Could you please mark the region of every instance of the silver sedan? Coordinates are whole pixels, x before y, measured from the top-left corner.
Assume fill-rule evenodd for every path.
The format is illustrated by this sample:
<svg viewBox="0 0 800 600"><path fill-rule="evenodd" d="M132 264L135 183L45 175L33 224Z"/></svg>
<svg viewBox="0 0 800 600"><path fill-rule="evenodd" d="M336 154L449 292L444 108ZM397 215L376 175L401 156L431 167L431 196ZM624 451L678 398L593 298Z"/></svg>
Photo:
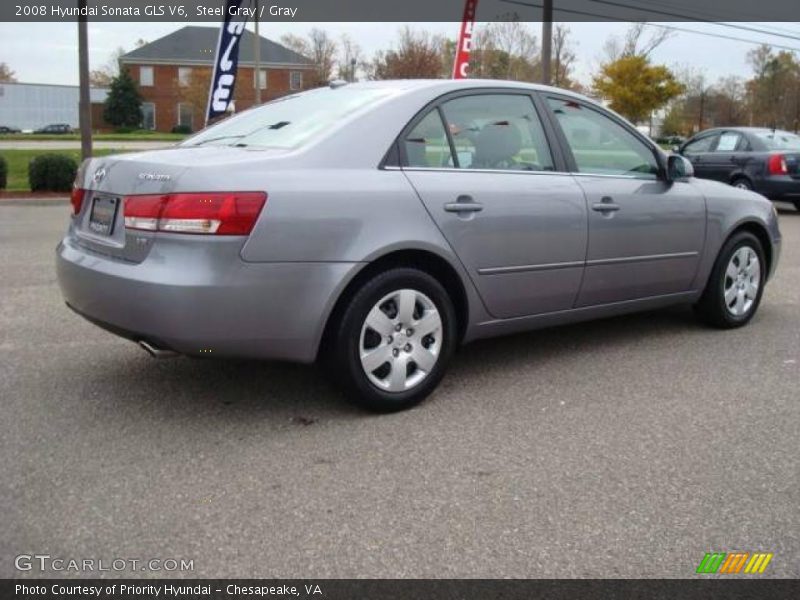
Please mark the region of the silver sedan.
<svg viewBox="0 0 800 600"><path fill-rule="evenodd" d="M137 342L154 356L243 357L324 363L353 400L373 410L392 411L415 405L436 388L456 347L479 338L682 303L692 304L704 321L722 329L742 326L753 317L781 252L778 220L771 203L756 193L693 177L691 164L679 155L667 155L622 118L582 96L564 90L512 82L435 80L374 82L331 86L282 98L224 120L170 149L90 159L81 166L72 196L74 213L57 253L58 278L67 306L94 323Z"/></svg>

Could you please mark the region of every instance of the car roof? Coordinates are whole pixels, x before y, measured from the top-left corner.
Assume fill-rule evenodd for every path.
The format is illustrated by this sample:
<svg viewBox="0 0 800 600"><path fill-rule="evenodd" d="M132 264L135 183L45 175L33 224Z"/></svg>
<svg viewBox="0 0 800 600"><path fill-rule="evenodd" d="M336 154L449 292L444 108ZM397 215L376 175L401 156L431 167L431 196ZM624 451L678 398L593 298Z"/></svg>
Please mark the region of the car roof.
<svg viewBox="0 0 800 600"><path fill-rule="evenodd" d="M534 83L506 80L480 79L396 79L394 80L375 80L351 83L336 86L339 88L351 87L363 89L389 89L401 91L409 91L429 89L443 93L465 89L486 88L497 88L520 89L557 93L571 96L595 103L596 101L578 93L561 88Z"/></svg>

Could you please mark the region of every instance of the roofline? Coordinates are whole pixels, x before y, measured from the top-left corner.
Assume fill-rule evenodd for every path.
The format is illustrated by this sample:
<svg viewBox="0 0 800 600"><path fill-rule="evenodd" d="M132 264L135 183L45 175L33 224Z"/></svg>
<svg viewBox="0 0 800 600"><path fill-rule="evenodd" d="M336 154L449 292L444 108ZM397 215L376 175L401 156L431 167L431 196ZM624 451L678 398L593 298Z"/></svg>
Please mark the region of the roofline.
<svg viewBox="0 0 800 600"><path fill-rule="evenodd" d="M211 60L174 59L164 58L158 59L144 58L140 59L136 58L127 58L124 56L119 59L120 64L166 65L171 66L204 66L213 67L215 61ZM286 68L297 69L314 69L315 65L307 63L286 63L262 61L260 67ZM255 66L255 61L239 61L238 66Z"/></svg>

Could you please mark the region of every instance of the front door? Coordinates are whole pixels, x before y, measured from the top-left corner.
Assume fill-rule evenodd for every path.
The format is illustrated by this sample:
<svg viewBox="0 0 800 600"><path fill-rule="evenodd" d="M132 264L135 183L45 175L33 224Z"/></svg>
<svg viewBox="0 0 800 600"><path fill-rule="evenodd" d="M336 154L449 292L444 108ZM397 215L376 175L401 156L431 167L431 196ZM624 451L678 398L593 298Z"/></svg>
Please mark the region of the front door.
<svg viewBox="0 0 800 600"><path fill-rule="evenodd" d="M582 279L587 242L587 207L581 188L571 176L555 173L555 164L538 114L528 93L489 93L473 92L446 100L417 122L403 139L404 172L440 229L466 268L490 313L501 319L567 309L573 307Z"/></svg>
<svg viewBox="0 0 800 600"><path fill-rule="evenodd" d="M563 134L563 140L572 155L575 179L584 191L588 206L589 235L585 274L576 306L588 306L672 294L690 290L699 262L705 236L705 198L688 182L668 183L659 177L659 165L652 147L621 121L575 99L551 96L547 103Z"/></svg>

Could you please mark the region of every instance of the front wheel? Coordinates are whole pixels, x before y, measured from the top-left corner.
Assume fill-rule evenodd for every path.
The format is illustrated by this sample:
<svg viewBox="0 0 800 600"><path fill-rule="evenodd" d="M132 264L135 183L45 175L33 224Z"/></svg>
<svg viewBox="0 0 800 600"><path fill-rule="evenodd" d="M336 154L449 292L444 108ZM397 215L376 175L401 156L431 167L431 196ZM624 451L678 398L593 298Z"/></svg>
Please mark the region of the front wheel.
<svg viewBox="0 0 800 600"><path fill-rule="evenodd" d="M412 407L429 395L440 381L455 347L457 334L455 313L452 302L443 286L429 274L412 268L393 268L365 282L350 300L334 333L332 343L328 345L328 363L334 375L352 400L363 407L376 412L392 412Z"/></svg>
<svg viewBox="0 0 800 600"><path fill-rule="evenodd" d="M718 328L735 328L746 324L754 316L762 297L765 280L766 266L763 249L759 240L752 233L740 232L731 237L724 245L716 261L705 290L696 307L698 313L704 321Z"/></svg>

